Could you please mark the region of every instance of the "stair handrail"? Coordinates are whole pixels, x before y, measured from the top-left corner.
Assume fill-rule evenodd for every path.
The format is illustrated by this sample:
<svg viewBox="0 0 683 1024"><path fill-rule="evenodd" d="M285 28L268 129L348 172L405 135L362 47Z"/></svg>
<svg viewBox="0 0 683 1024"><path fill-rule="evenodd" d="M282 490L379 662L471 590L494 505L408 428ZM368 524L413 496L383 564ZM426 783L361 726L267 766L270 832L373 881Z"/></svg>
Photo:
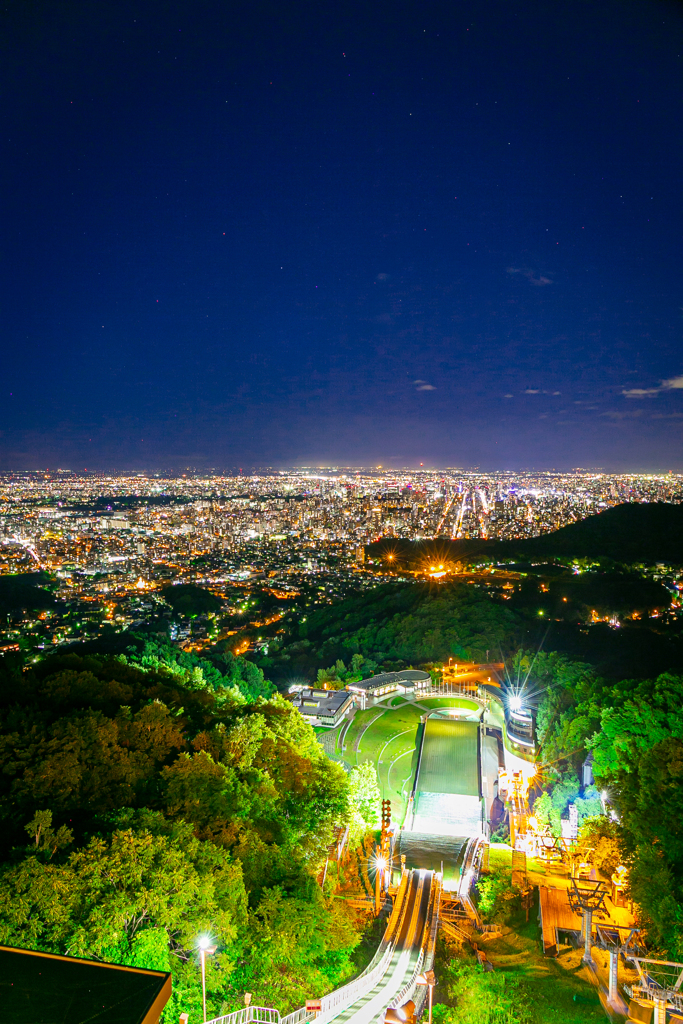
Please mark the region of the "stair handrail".
<svg viewBox="0 0 683 1024"><path fill-rule="evenodd" d="M299 1024L303 1021L307 1022L315 1018L316 1014L315 1011L309 1010L304 1006L281 1018L279 1024Z"/></svg>
<svg viewBox="0 0 683 1024"><path fill-rule="evenodd" d="M438 927L440 915L440 904L442 891L443 877L441 873L435 875L435 884L432 907L430 929L426 947L426 953L425 960L431 968L433 961Z"/></svg>
<svg viewBox="0 0 683 1024"><path fill-rule="evenodd" d="M207 1024L250 1024L254 1022L258 1024L284 1024L285 1020L289 1024L298 1024L298 1021L290 1021L289 1017L281 1018L278 1010L273 1008L257 1006L248 1006L219 1017L211 1019ZM315 1015L310 1011L309 1019ZM299 1020L304 1019L300 1016Z"/></svg>

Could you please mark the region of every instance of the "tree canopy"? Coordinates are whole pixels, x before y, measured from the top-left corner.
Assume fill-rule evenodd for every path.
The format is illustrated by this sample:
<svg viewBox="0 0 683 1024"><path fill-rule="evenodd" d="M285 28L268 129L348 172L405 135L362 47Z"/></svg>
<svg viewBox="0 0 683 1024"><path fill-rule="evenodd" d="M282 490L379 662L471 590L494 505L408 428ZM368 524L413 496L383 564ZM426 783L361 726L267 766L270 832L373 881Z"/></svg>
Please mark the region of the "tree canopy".
<svg viewBox="0 0 683 1024"><path fill-rule="evenodd" d="M277 674L290 674L293 669L303 671L340 662L353 662L353 655L361 655L364 674L369 675L378 664L395 663L401 665L447 660L449 656L485 660L487 648L492 657L512 650L518 624L515 615L501 602L496 602L483 592L459 583L434 586L418 583L383 584L361 595L315 609L298 622L273 655L260 662L268 671Z"/></svg>
<svg viewBox="0 0 683 1024"><path fill-rule="evenodd" d="M583 758L591 752L596 782L619 815L608 836L612 860L615 842L623 860L629 867L631 893L639 907L653 944L673 959L683 959L683 795L683 676L666 673L649 680L623 680L616 684L602 680L587 669L570 671L565 660L555 658L541 702L538 718L544 760L552 766L551 796L536 802L552 824L552 813L572 777L577 781L576 770Z"/></svg>
<svg viewBox="0 0 683 1024"><path fill-rule="evenodd" d="M51 593L45 588L51 581L47 574L41 573L29 573L0 576L0 615L5 616L14 612L27 611L38 611L50 609L56 606L57 602Z"/></svg>
<svg viewBox="0 0 683 1024"><path fill-rule="evenodd" d="M161 592L162 598L178 613L190 617L218 611L221 606L221 600L208 590L194 584L178 584L164 587Z"/></svg>
<svg viewBox="0 0 683 1024"><path fill-rule="evenodd" d="M254 1000L286 1010L301 1004L308 994L326 991L352 971L350 955L359 938L344 908L327 900L314 880L335 828L349 819L348 781L344 770L326 757L312 730L294 707L280 697L248 699L226 677L208 682L199 666L188 670L166 665L151 654L134 666L124 658L68 655L46 659L23 673L4 671L0 681L0 898L9 911L0 925L0 942L173 971L175 992L168 1019L176 1019L181 1010L197 1011L199 1004L196 940L203 931L212 935L220 949L208 968L211 1011L216 1014L239 1006L245 988L254 993Z"/></svg>

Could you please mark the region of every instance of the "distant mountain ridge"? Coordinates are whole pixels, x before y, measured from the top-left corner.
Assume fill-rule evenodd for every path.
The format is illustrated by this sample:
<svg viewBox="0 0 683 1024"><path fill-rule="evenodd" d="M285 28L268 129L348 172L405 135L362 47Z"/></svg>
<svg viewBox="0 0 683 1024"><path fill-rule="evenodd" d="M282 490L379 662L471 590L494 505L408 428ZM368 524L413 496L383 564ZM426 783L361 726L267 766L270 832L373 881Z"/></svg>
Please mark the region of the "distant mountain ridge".
<svg viewBox="0 0 683 1024"><path fill-rule="evenodd" d="M617 562L664 562L683 563L683 504L657 503L625 503L608 509L554 531L535 538L506 541L490 540L455 540L441 539L418 542L383 540L369 546L370 554L376 557L392 551L397 565L436 558L441 561L445 558L470 562L485 558L493 561L511 559L529 560L538 557L609 558Z"/></svg>
<svg viewBox="0 0 683 1024"><path fill-rule="evenodd" d="M622 562L657 561L683 562L683 504L655 503L627 503L610 508L548 534L521 542L524 551L531 554L589 557L605 556Z"/></svg>

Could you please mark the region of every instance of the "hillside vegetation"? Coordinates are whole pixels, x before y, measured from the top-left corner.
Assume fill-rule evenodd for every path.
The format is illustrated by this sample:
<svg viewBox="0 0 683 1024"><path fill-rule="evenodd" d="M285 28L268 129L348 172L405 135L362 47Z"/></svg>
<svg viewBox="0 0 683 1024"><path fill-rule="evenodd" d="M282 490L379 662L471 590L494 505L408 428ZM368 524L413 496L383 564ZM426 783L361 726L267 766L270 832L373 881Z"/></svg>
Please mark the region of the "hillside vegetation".
<svg viewBox="0 0 683 1024"><path fill-rule="evenodd" d="M610 508L552 532L533 538L507 541L487 540L443 540L418 542L383 540L369 546L370 555L380 557L390 550L399 564L417 565L435 558L465 563L496 562L515 559L530 560L548 557L573 558L607 558L620 563L667 562L683 565L683 505L663 503L627 503Z"/></svg>
<svg viewBox="0 0 683 1024"><path fill-rule="evenodd" d="M326 900L314 878L336 827L351 816L346 772L326 757L312 730L290 704L278 697L247 702L236 686L208 684L200 667L134 666L119 658L71 655L52 657L22 673L3 662L0 674L0 943L172 971L174 991L165 1019L176 1020L183 1009L196 1021L201 1011L195 942L204 931L212 935L220 950L207 964L210 1017L237 1007L248 989L256 1002L286 1011L302 1004L306 996L327 991L353 972L352 953L360 938L342 903Z"/></svg>
<svg viewBox="0 0 683 1024"><path fill-rule="evenodd" d="M390 667L447 660L451 656L463 659L485 660L487 649L493 658L511 650L517 638L519 623L512 611L501 602L497 603L480 590L461 583L434 585L413 582L382 585L352 598L316 609L301 620L293 620L288 633L273 645L271 655L259 661L266 673L275 679L295 674L309 673L323 665L333 665L337 659L347 664L357 655L366 675L379 666Z"/></svg>

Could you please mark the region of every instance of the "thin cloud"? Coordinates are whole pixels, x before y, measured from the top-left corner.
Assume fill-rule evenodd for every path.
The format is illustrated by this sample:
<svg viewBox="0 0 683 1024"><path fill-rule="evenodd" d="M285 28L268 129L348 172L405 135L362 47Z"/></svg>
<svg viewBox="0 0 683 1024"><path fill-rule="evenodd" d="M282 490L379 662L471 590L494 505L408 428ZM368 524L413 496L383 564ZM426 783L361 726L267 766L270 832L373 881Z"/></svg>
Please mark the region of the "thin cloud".
<svg viewBox="0 0 683 1024"><path fill-rule="evenodd" d="M416 386L416 391L427 391L436 390L436 387L423 380L416 380L413 382Z"/></svg>
<svg viewBox="0 0 683 1024"><path fill-rule="evenodd" d="M505 394L503 397L507 399L511 399L515 397L514 396L513 394Z"/></svg>
<svg viewBox="0 0 683 1024"><path fill-rule="evenodd" d="M651 388L647 389L637 388L622 390L622 395L629 398L643 398L655 396L660 393L661 388Z"/></svg>
<svg viewBox="0 0 683 1024"><path fill-rule="evenodd" d="M683 390L683 375L679 375L669 379L662 380L659 387L649 388L636 388L626 389L621 392L623 396L631 398L641 398L652 397L665 391L674 390Z"/></svg>
<svg viewBox="0 0 683 1024"><path fill-rule="evenodd" d="M540 389L526 389L523 394L538 394L540 393Z"/></svg>
<svg viewBox="0 0 683 1024"><path fill-rule="evenodd" d="M540 274L537 277L531 268L526 268L508 267L506 272L511 275L521 275L527 279L529 283L535 286L540 287L552 284L553 283L552 279Z"/></svg>

